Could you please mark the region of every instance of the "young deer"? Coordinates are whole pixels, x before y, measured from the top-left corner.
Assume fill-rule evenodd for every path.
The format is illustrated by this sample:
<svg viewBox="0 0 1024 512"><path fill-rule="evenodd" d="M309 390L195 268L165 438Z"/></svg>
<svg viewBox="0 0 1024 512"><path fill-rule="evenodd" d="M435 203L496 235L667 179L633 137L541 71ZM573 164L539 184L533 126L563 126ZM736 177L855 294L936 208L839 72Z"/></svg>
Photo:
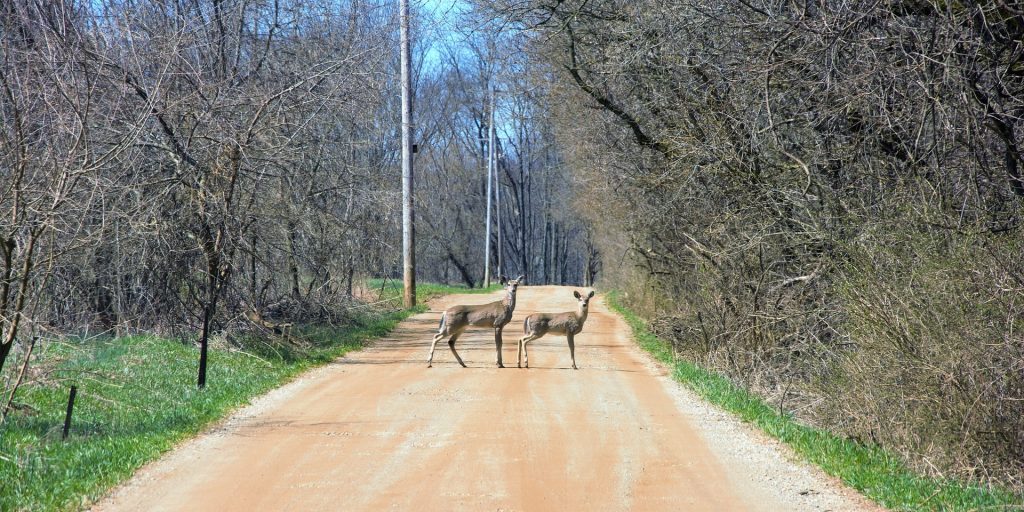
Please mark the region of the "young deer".
<svg viewBox="0 0 1024 512"><path fill-rule="evenodd" d="M428 361L428 367L432 367L432 361L437 341L449 335L448 345L461 366L467 367L455 349L455 343L458 337L470 326L481 327L490 327L495 330L496 360L498 368L503 368L502 357L502 329L511 320L515 305L515 299L517 287L524 276L520 276L512 281L502 277L501 282L505 286L506 297L501 300L481 305L457 305L449 308L442 314L438 333L434 336Z"/></svg>
<svg viewBox="0 0 1024 512"><path fill-rule="evenodd" d="M567 339L572 361L572 368L577 369L574 353L574 336L581 332L588 315L588 303L596 292L592 291L587 295L582 295L577 291L573 291L574 295L578 302L578 308L576 312L569 312L554 314L537 313L528 316L524 321L524 336L519 341L519 353L517 366L522 367L523 363L528 369L527 343L548 334L564 335Z"/></svg>

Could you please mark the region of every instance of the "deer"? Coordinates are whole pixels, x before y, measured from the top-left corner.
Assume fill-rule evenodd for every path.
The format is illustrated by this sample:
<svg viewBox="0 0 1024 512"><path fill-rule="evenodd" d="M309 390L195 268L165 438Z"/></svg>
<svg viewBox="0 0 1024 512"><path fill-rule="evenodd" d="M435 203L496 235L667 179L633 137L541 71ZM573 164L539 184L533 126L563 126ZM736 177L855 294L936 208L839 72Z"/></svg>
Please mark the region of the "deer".
<svg viewBox="0 0 1024 512"><path fill-rule="evenodd" d="M494 329L496 349L496 363L498 368L504 368L502 360L502 330L511 320L516 302L516 289L525 276L521 275L511 281L503 276L499 279L507 295L501 300L481 305L456 305L445 310L441 317L438 330L433 339L428 360L428 368L432 366L432 362L437 341L449 336L448 344L454 356L462 367L467 367L455 349L455 343L458 337L470 326L479 327L489 327Z"/></svg>
<svg viewBox="0 0 1024 512"><path fill-rule="evenodd" d="M593 290L585 296L575 289L573 293L577 301L577 311L553 314L541 313L531 314L524 319L524 335L519 341L519 352L517 366L529 368L528 361L527 346L529 342L540 338L547 334L563 335L567 338L573 369L577 369L574 352L574 336L581 332L588 315L588 307L590 299L596 294Z"/></svg>

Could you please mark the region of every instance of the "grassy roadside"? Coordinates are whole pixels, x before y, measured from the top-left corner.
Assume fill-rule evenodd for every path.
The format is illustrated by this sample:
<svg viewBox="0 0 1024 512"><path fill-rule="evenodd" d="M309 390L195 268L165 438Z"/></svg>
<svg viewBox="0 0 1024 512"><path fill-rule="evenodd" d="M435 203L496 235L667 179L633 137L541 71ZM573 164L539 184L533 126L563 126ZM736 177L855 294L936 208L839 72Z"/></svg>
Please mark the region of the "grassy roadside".
<svg viewBox="0 0 1024 512"><path fill-rule="evenodd" d="M387 333L409 315L426 310L426 299L448 293L465 293L470 290L424 283L418 287L419 305L415 309L361 314L354 324L344 328L306 327L293 334L304 343L301 349L281 348L241 351L218 345L211 349L207 389L200 391L195 388L198 353L195 347L174 340L143 336L83 342L67 341L42 343L33 356L33 370L44 377L43 384L22 387L16 401L26 406L11 414L0 428L0 510L72 510L84 507L133 474L138 468L262 394L285 383L307 369L324 364ZM71 433L67 441L61 441L61 428L70 384L78 386Z"/></svg>
<svg viewBox="0 0 1024 512"><path fill-rule="evenodd" d="M493 292L502 289L501 285L495 283L486 288L468 288L463 285L446 285L434 283L416 283L417 300L421 305L435 297L448 294L484 294ZM404 284L399 280L392 279L386 280L375 278L367 281L367 290L380 295L379 301L401 301Z"/></svg>
<svg viewBox="0 0 1024 512"><path fill-rule="evenodd" d="M674 358L671 345L648 331L645 321L623 305L620 297L615 292L608 294L608 303L612 309L622 315L632 329L637 343L657 359L673 368L673 376L706 400L736 415L789 446L798 454L876 502L893 510L1024 510L1023 498L1006 491L969 486L958 482L926 478L914 473L903 464L898 457L878 447L866 446L821 430L802 425L791 417L780 413L757 397L723 377L689 362Z"/></svg>

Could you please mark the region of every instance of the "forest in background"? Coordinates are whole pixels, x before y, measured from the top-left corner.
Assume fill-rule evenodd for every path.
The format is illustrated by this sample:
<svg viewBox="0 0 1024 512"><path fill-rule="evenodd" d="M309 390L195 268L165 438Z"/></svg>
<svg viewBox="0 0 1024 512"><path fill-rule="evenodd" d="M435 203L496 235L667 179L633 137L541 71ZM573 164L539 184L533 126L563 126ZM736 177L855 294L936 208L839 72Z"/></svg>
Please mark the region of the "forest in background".
<svg viewBox="0 0 1024 512"><path fill-rule="evenodd" d="M281 0L77 1L39 2L7 1L0 8L0 329L0 370L4 370L4 397L16 381L12 367L26 359L34 339L150 332L204 342L215 333L230 335L286 323L345 323L349 311L378 296L359 291L368 277L394 277L400 273L399 65L397 4L386 1ZM528 62L505 57L500 36L486 31L445 32L432 28L431 11L419 8L416 27L417 180L420 280L478 286L483 282L485 242L492 244L492 273L527 273L534 284L581 282L589 261L577 249L589 235L577 218L565 212L567 172L554 148L542 100L545 85L535 83ZM489 116L493 107L499 120L494 200L501 228L484 240ZM489 92L500 81L502 91L494 108Z"/></svg>
<svg viewBox="0 0 1024 512"><path fill-rule="evenodd" d="M646 316L659 336L672 340L677 354L723 373L800 419L899 453L925 474L1020 487L1024 484L1024 268L1021 218L1024 198L1024 9L1011 2L743 0L732 2L692 1L479 0L480 16L500 18L523 35L520 48L552 71L551 105L556 141L577 182L577 210L588 219L604 263L600 286L624 291L627 302Z"/></svg>

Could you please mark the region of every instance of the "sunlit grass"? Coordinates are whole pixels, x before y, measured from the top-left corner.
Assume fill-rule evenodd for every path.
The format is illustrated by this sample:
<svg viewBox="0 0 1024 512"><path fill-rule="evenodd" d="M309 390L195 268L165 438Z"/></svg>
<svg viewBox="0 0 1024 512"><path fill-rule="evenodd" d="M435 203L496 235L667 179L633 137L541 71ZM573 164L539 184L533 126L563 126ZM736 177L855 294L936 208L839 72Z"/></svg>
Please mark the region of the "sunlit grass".
<svg viewBox="0 0 1024 512"><path fill-rule="evenodd" d="M452 285L446 285L434 283L416 283L417 304L422 304L435 297L448 294L484 294L493 292L501 289L501 284L493 283L490 287L482 288L469 288L462 284ZM376 300L400 303L403 293L403 284L400 280L375 278L367 281L367 290L380 297Z"/></svg>
<svg viewBox="0 0 1024 512"><path fill-rule="evenodd" d="M637 343L657 359L673 368L673 377L708 401L735 415L788 445L798 454L878 503L894 510L922 511L929 510L1024 510L1024 499L1004 490L974 487L955 481L928 478L915 474L896 456L877 446L868 446L799 423L789 415L784 414L726 378L687 361L675 358L670 344L649 332L646 322L623 305L617 294L610 293L607 301L613 309L623 316L632 329Z"/></svg>
<svg viewBox="0 0 1024 512"><path fill-rule="evenodd" d="M16 401L23 405L0 426L0 510L76 510L84 507L133 474L139 467L260 395L283 384L305 370L330 361L391 331L399 321L414 313L426 310L425 300L446 293L480 293L485 291L425 283L418 285L419 305L410 310L362 313L348 327L303 326L290 333L296 343L254 343L242 350L218 346L211 350L206 390L196 389L198 354L196 346L175 340L146 336L101 340L48 342L37 348L33 369L47 372L38 383L22 387ZM69 440L60 439L69 386L74 383L79 388ZM385 285L386 293L401 295L401 283Z"/></svg>

